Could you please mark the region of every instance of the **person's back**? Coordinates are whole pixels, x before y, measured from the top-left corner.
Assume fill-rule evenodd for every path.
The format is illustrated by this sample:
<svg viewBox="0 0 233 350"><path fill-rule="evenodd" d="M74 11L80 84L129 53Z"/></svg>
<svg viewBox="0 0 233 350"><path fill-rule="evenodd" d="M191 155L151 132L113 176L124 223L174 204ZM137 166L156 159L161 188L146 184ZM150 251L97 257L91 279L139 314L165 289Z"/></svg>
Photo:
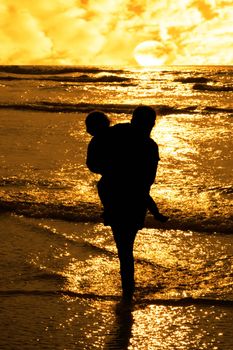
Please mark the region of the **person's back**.
<svg viewBox="0 0 233 350"><path fill-rule="evenodd" d="M124 186L124 182L128 186L150 186L154 181L155 176L159 159L158 146L150 137L150 131L154 124L150 122L147 130L143 130L143 124L147 124L146 120L147 116L147 114L144 120L138 117L139 121L133 117L131 123L123 123L115 125L111 127L110 142L110 150L111 159L109 159L109 168L110 174L115 182L121 183L121 186Z"/></svg>

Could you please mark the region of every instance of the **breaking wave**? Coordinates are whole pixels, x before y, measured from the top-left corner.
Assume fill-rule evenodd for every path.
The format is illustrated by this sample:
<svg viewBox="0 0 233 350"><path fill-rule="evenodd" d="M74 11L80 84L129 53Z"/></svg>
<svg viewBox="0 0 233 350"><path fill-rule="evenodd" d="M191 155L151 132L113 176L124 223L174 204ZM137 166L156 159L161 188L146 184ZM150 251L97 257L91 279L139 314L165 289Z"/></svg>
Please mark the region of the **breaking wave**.
<svg viewBox="0 0 233 350"><path fill-rule="evenodd" d="M196 83L196 84L193 85L193 89L196 90L204 91L221 92L228 92L233 91L233 86L228 86L212 85Z"/></svg>
<svg viewBox="0 0 233 350"><path fill-rule="evenodd" d="M80 201L75 204L66 204L59 202L52 203L48 202L41 202L12 199L2 199L0 202L0 213L8 212L29 217L38 218L55 219L76 222L89 222L98 223L103 222L101 205L97 203ZM150 228L172 230L179 230L200 232L232 234L232 223L233 217L224 218L222 217L210 217L201 219L194 216L181 216L177 217L177 213L174 212L167 223L161 223L155 220L153 216L149 214L146 219L145 223L145 227ZM227 195L232 195L232 188L228 188L221 190Z"/></svg>
<svg viewBox="0 0 233 350"><path fill-rule="evenodd" d="M80 202L75 205L68 205L60 203L52 203L29 201L7 200L0 200L0 212L9 212L29 217L40 218L48 218L66 220L70 221L85 222L101 222L101 209L98 204L89 203L85 202Z"/></svg>
<svg viewBox="0 0 233 350"><path fill-rule="evenodd" d="M181 78L173 80L176 82L180 82L184 84L189 83L206 83L210 81L210 79L203 77L184 77L186 78Z"/></svg>
<svg viewBox="0 0 233 350"><path fill-rule="evenodd" d="M36 78L33 76L34 77L22 76L11 76L13 75L4 76L0 77L0 80L6 81L19 80L26 80L47 81L51 81L62 82L67 83L65 82L80 83L120 83L129 81L132 79L126 77L114 75L112 75L90 76L86 74L83 74L79 76L41 76Z"/></svg>
<svg viewBox="0 0 233 350"><path fill-rule="evenodd" d="M81 73L83 72L95 74L103 72L110 72L121 73L125 72L125 70L113 69L104 67L98 67L66 66L50 66L38 65L34 66L26 65L0 65L0 72L4 73L8 73L34 75L45 75L56 74L77 73Z"/></svg>
<svg viewBox="0 0 233 350"><path fill-rule="evenodd" d="M78 112L83 113L88 113L93 110L101 110L106 113L123 114L132 114L132 111L139 105L129 104L109 104L87 103L69 103L59 102L39 101L41 102L23 103L0 103L0 109L26 110L37 111L41 111L55 113L59 112L70 113ZM185 107L178 108L177 106L159 105L154 105L150 104L160 115L179 114L189 114L200 113L200 110L197 105ZM233 108L224 108L212 106L207 106L202 109L201 112L203 115L211 113L220 113L233 114Z"/></svg>

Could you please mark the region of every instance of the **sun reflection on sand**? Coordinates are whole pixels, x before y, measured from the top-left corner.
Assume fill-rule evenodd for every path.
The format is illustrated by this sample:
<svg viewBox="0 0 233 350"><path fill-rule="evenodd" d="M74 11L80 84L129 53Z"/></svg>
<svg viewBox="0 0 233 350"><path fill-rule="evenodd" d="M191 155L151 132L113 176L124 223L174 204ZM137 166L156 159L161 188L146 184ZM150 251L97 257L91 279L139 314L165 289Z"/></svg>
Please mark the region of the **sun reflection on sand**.
<svg viewBox="0 0 233 350"><path fill-rule="evenodd" d="M210 349L210 345L214 349L219 349L218 345L221 343L221 332L216 331L215 326L211 323L211 319L218 317L222 318L224 313L217 316L216 315L214 308L206 309L201 309L199 314L196 312L196 308L192 306L185 308L148 305L143 309L134 310L133 314L134 322L132 328L132 336L129 349L157 349L166 350L175 348L183 350L192 349ZM206 337L210 340L206 343Z"/></svg>

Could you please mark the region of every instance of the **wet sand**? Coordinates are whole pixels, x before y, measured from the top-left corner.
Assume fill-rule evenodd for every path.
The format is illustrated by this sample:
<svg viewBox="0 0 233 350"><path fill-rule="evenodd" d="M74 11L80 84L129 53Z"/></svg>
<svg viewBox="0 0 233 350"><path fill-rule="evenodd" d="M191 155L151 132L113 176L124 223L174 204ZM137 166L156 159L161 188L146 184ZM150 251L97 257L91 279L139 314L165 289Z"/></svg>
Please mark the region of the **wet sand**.
<svg viewBox="0 0 233 350"><path fill-rule="evenodd" d="M3 214L1 218L1 233L2 249L1 270L6 272L1 278L0 289L0 349L6 350L43 349L83 349L153 349L157 350L184 349L208 349L231 350L233 346L232 332L233 328L233 302L228 300L205 297L177 299L178 291L182 286L176 286L177 294L172 298L173 288L169 291L166 286L160 290L159 283L154 283L154 287L148 288L149 266L140 267L140 257L136 260L137 278L137 287L134 300L131 305L121 302L118 266L114 251L105 251L98 247L92 247L88 232L95 232L96 228L94 224L76 223L67 223L60 221L41 221ZM71 234L76 228L78 234L86 237L86 245L82 245ZM165 254L165 244L157 241L157 248L161 255ZM104 233L96 238L97 244L103 244ZM90 265L90 259L96 262L96 269ZM167 274L166 278L172 283L172 274ZM139 234L139 243L136 247L136 251L141 247ZM110 249L111 247L111 237L107 237ZM54 227L49 232L48 223ZM180 295L185 295L185 285ZM190 290L190 294L196 294Z"/></svg>
<svg viewBox="0 0 233 350"><path fill-rule="evenodd" d="M106 296L106 300L90 296L82 297L73 297L44 293L1 295L0 348L5 350L10 349L99 349L206 349L214 349L231 350L233 345L232 334L233 308L228 306L194 305L188 302L186 306L162 305L136 302L130 307L121 304L113 297Z"/></svg>

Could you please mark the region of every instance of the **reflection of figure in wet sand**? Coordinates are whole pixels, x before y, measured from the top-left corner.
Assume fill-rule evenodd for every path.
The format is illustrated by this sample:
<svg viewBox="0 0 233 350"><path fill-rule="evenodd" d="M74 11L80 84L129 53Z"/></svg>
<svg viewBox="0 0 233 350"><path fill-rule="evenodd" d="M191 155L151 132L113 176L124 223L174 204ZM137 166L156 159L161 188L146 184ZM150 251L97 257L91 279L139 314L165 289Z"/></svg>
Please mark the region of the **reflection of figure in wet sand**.
<svg viewBox="0 0 233 350"><path fill-rule="evenodd" d="M137 231L143 227L147 208L154 205L154 213L160 221L166 221L168 218L160 214L155 203L149 195L150 188L155 178L159 157L157 144L150 137L150 133L155 123L156 117L156 113L151 107L145 106L139 106L134 110L131 123L119 124L109 128L109 123L106 115L104 125L91 141L88 148L87 161L87 165L91 171L101 174L102 176L98 184L98 192L104 208L104 223L111 226L119 257L123 296L128 298L132 297L134 289L134 269L133 246ZM92 123L90 115L86 118L87 131L93 135Z"/></svg>
<svg viewBox="0 0 233 350"><path fill-rule="evenodd" d="M115 317L115 321L111 330L111 332L107 338L106 345L105 343L104 349L106 350L115 349L119 349L123 350L128 348L130 344L130 340L132 336L133 318L132 311L130 307L127 307L127 305L122 305L121 303L116 305Z"/></svg>

